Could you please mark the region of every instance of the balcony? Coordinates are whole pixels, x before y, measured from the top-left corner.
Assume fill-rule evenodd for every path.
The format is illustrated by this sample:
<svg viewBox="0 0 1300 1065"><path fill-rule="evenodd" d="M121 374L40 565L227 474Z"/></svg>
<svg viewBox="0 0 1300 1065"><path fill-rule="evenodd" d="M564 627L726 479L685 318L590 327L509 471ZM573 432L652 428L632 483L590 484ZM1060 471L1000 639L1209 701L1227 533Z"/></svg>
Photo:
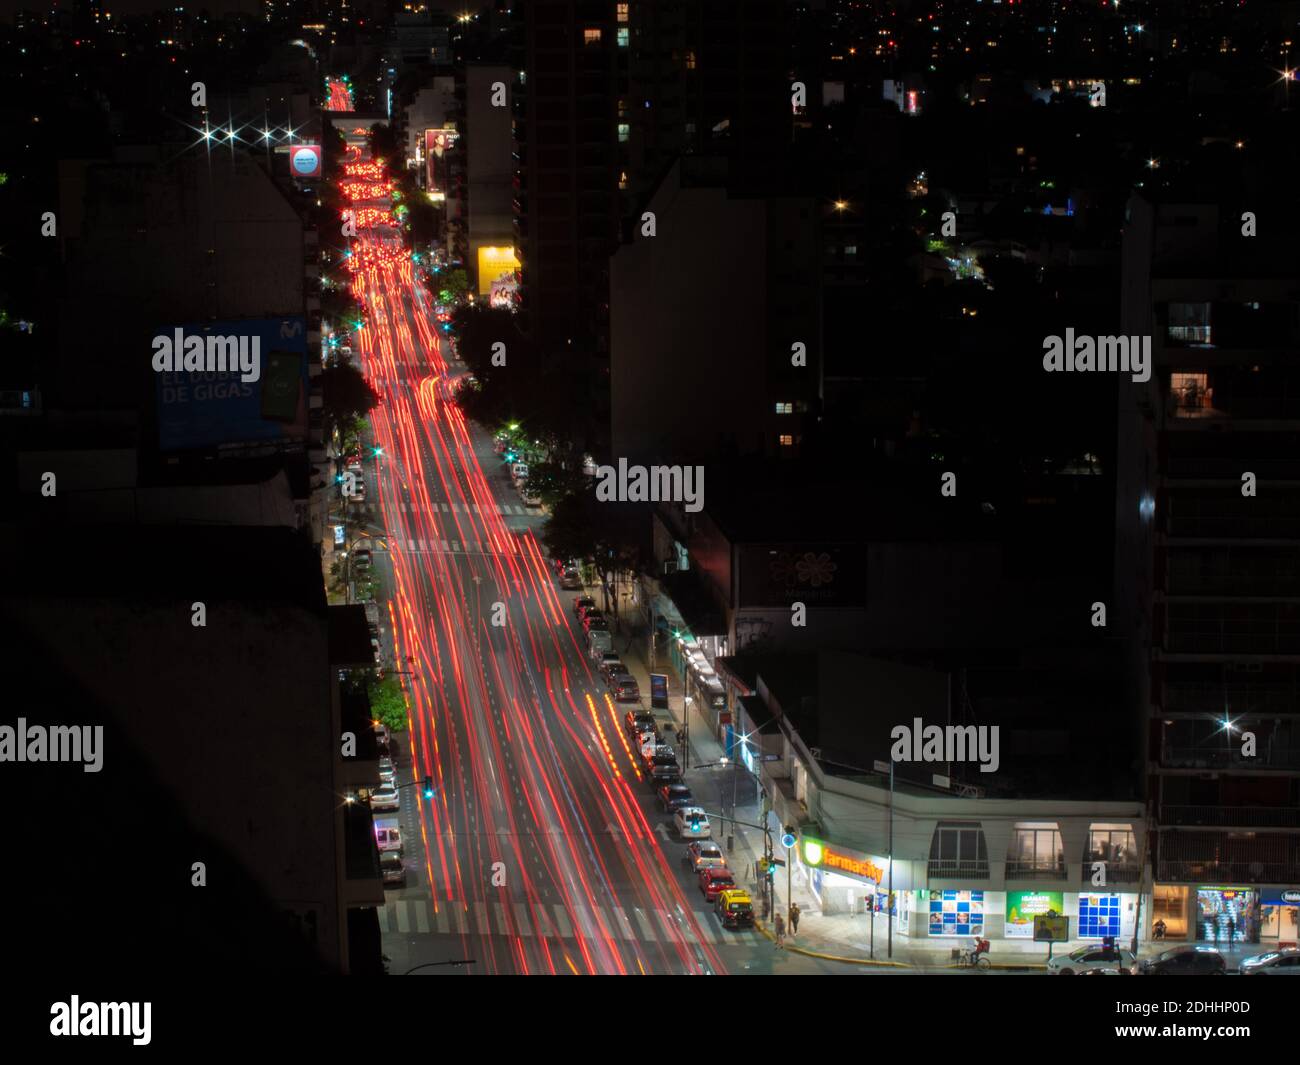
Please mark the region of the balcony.
<svg viewBox="0 0 1300 1065"><path fill-rule="evenodd" d="M1119 883L1128 884L1137 883L1141 875L1141 866L1136 863L1105 862L1105 879L1107 884L1115 884ZM1085 882L1091 882L1093 875L1093 863L1106 861L1101 855L1085 859L1080 869L1079 879Z"/></svg>
<svg viewBox="0 0 1300 1065"><path fill-rule="evenodd" d="M1160 766L1164 768L1178 768L1189 769L1300 770L1300 750L1282 748L1270 750L1264 744L1254 757L1246 757L1241 754L1239 745L1235 741L1232 747L1165 747L1160 754Z"/></svg>
<svg viewBox="0 0 1300 1065"><path fill-rule="evenodd" d="M989 876L989 867L987 861L942 860L929 860L928 865L928 877L942 879L987 880Z"/></svg>
<svg viewBox="0 0 1300 1065"><path fill-rule="evenodd" d="M1300 714L1300 684L1223 684L1207 682L1171 682L1164 685L1162 696L1162 706L1165 711L1221 713L1227 707L1233 715L1252 714Z"/></svg>
<svg viewBox="0 0 1300 1065"><path fill-rule="evenodd" d="M1066 876L1066 863L1063 855L1053 859L1038 859L1027 861L1007 861L1005 875L1007 880L1038 880L1064 880Z"/></svg>
<svg viewBox="0 0 1300 1065"><path fill-rule="evenodd" d="M1300 809L1290 808L1240 807L1186 805L1165 805L1160 808L1158 818L1159 824L1171 826L1184 826L1221 827L1226 828L1247 827L1300 828Z"/></svg>
<svg viewBox="0 0 1300 1065"><path fill-rule="evenodd" d="M1244 884L1267 884L1292 883L1300 880L1300 861L1279 862L1225 861L1208 859L1204 860L1180 860L1158 861L1156 865L1155 880L1169 882Z"/></svg>
<svg viewBox="0 0 1300 1065"><path fill-rule="evenodd" d="M1163 644L1165 651L1177 654L1219 655L1300 655L1300 614L1283 604L1274 611L1269 611L1270 604L1264 603L1251 606L1253 617L1216 618L1180 615L1171 608Z"/></svg>

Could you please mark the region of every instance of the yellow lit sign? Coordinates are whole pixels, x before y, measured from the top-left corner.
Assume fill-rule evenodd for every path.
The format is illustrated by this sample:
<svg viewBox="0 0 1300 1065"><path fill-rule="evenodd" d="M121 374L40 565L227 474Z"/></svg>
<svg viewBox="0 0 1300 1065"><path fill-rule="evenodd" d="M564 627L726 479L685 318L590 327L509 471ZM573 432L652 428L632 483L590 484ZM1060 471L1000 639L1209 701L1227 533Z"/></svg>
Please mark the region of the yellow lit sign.
<svg viewBox="0 0 1300 1065"><path fill-rule="evenodd" d="M512 246L481 246L477 252L478 270L478 291L480 295L490 294L493 282L514 272L520 265L515 250Z"/></svg>

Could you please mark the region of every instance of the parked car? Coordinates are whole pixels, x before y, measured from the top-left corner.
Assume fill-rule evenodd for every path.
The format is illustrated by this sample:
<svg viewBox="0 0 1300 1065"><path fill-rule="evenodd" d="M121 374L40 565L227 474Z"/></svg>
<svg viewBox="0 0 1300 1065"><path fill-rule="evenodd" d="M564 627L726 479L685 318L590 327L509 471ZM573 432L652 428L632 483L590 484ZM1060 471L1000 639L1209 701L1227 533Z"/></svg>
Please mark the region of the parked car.
<svg viewBox="0 0 1300 1065"><path fill-rule="evenodd" d="M596 629L586 634L589 655L596 661L603 660L604 654L612 650L612 637L607 629Z"/></svg>
<svg viewBox="0 0 1300 1065"><path fill-rule="evenodd" d="M634 678L628 674L623 674L615 677L610 686L616 702L639 702L640 698L639 686Z"/></svg>
<svg viewBox="0 0 1300 1065"><path fill-rule="evenodd" d="M511 467L511 475L517 485L522 480L526 480L529 474L529 468L526 463L516 462Z"/></svg>
<svg viewBox="0 0 1300 1065"><path fill-rule="evenodd" d="M583 588L583 584L580 571L575 568L571 569L565 569L561 575L561 588L567 590L577 590Z"/></svg>
<svg viewBox="0 0 1300 1065"><path fill-rule="evenodd" d="M506 438L498 436L494 438L493 445L493 451L498 454L503 454L507 446Z"/></svg>
<svg viewBox="0 0 1300 1065"><path fill-rule="evenodd" d="M738 888L719 891L715 904L715 910L724 928L752 927L754 923L752 901L747 891Z"/></svg>
<svg viewBox="0 0 1300 1065"><path fill-rule="evenodd" d="M583 596L575 597L573 601L573 610L576 617L581 619L583 610L588 607L595 607L595 600L590 596Z"/></svg>
<svg viewBox="0 0 1300 1065"><path fill-rule="evenodd" d="M390 737L390 733L386 726L380 724L374 725L374 730L381 754L385 754L389 751Z"/></svg>
<svg viewBox="0 0 1300 1065"><path fill-rule="evenodd" d="M715 902L721 891L735 889L734 877L731 871L724 867L705 867L698 873L698 885L707 902Z"/></svg>
<svg viewBox="0 0 1300 1065"><path fill-rule="evenodd" d="M395 784L396 769L389 757L381 757L379 763L379 778L383 785L391 785Z"/></svg>
<svg viewBox="0 0 1300 1065"><path fill-rule="evenodd" d="M400 827L397 824L395 818L384 822L375 824L374 828L378 850L381 852L392 851L400 853L404 850Z"/></svg>
<svg viewBox="0 0 1300 1065"><path fill-rule="evenodd" d="M407 881L405 865L401 853L393 851L380 852L379 861L384 887L404 887Z"/></svg>
<svg viewBox="0 0 1300 1065"><path fill-rule="evenodd" d="M1239 965L1240 975L1257 975L1280 976L1289 975L1300 976L1300 948L1285 948L1280 950L1265 953L1244 958Z"/></svg>
<svg viewBox="0 0 1300 1065"><path fill-rule="evenodd" d="M1096 969L1117 968L1131 969L1135 963L1133 952L1114 947L1093 944L1080 947L1068 954L1053 957L1047 964L1048 973L1062 975L1073 975Z"/></svg>
<svg viewBox="0 0 1300 1065"><path fill-rule="evenodd" d="M590 631L593 622L600 620L604 621L604 615L599 609L593 606L589 608L584 608L581 614L581 619L584 630Z"/></svg>
<svg viewBox="0 0 1300 1065"><path fill-rule="evenodd" d="M526 480L519 483L519 488L520 496L524 505L528 507L539 507L542 503L541 497L533 490L529 486L529 482Z"/></svg>
<svg viewBox="0 0 1300 1065"><path fill-rule="evenodd" d="M672 812L681 807L692 805L694 801L690 788L681 783L668 783L661 786L658 790L658 796L661 807L668 812Z"/></svg>
<svg viewBox="0 0 1300 1065"><path fill-rule="evenodd" d="M625 716L625 730L630 733L634 733L642 729L656 729L656 720L653 713L640 709L629 709Z"/></svg>
<svg viewBox="0 0 1300 1065"><path fill-rule="evenodd" d="M615 657L613 660L605 660L599 665L598 670L605 682L607 687L610 687L616 677L626 674L627 670L624 664ZM609 652L609 654L616 654L616 652Z"/></svg>
<svg viewBox="0 0 1300 1065"><path fill-rule="evenodd" d="M1182 945L1165 951L1157 957L1141 961L1136 967L1137 975L1223 975L1226 971L1226 963L1218 951L1208 947L1193 945Z"/></svg>
<svg viewBox="0 0 1300 1065"><path fill-rule="evenodd" d="M688 865L693 873L698 874L701 869L712 867L726 867L726 861L722 851L718 844L710 840L693 841L687 846L683 862Z"/></svg>
<svg viewBox="0 0 1300 1065"><path fill-rule="evenodd" d="M381 811L395 811L400 809L400 793L394 785L385 785L372 792L370 804L372 810Z"/></svg>
<svg viewBox="0 0 1300 1065"><path fill-rule="evenodd" d="M674 822L679 838L686 839L702 839L711 837L711 825L703 809L696 806L685 806L676 810L674 814Z"/></svg>
<svg viewBox="0 0 1300 1065"><path fill-rule="evenodd" d="M649 767L650 782L656 786L681 779L681 769L674 757L663 759L656 758Z"/></svg>

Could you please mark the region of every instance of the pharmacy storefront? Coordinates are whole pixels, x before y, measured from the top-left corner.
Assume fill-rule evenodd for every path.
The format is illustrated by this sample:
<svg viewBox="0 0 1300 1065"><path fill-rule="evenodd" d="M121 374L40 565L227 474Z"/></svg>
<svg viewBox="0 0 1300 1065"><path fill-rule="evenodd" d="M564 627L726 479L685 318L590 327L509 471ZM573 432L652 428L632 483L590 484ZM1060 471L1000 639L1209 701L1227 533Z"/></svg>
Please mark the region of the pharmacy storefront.
<svg viewBox="0 0 1300 1065"><path fill-rule="evenodd" d="M889 911L889 861L887 857L871 855L805 835L793 852L806 876L809 887L823 914L863 914L873 911L882 915ZM896 899L912 885L910 863L895 861L893 868L893 885Z"/></svg>

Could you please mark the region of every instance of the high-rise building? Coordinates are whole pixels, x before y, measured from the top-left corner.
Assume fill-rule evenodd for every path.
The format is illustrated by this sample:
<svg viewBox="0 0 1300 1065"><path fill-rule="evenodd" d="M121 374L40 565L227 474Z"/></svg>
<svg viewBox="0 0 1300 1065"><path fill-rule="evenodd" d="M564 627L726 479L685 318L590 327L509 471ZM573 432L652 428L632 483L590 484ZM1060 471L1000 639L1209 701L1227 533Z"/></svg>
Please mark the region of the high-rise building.
<svg viewBox="0 0 1300 1065"><path fill-rule="evenodd" d="M1149 646L1149 659L1134 673L1149 702L1148 797L1154 830L1150 857L1154 881L1153 916L1164 919L1170 938L1274 943L1297 939L1297 906L1283 897L1300 879L1300 571L1296 564L1300 535L1300 374L1294 355L1300 336L1300 292L1293 252L1296 233L1289 209L1254 206L1270 224L1247 236L1241 210L1210 201L1150 200L1136 195L1130 201L1124 244L1124 333L1152 336L1151 381L1122 390L1121 430L1119 467L1118 556L1120 595L1124 633L1133 647Z"/></svg>

